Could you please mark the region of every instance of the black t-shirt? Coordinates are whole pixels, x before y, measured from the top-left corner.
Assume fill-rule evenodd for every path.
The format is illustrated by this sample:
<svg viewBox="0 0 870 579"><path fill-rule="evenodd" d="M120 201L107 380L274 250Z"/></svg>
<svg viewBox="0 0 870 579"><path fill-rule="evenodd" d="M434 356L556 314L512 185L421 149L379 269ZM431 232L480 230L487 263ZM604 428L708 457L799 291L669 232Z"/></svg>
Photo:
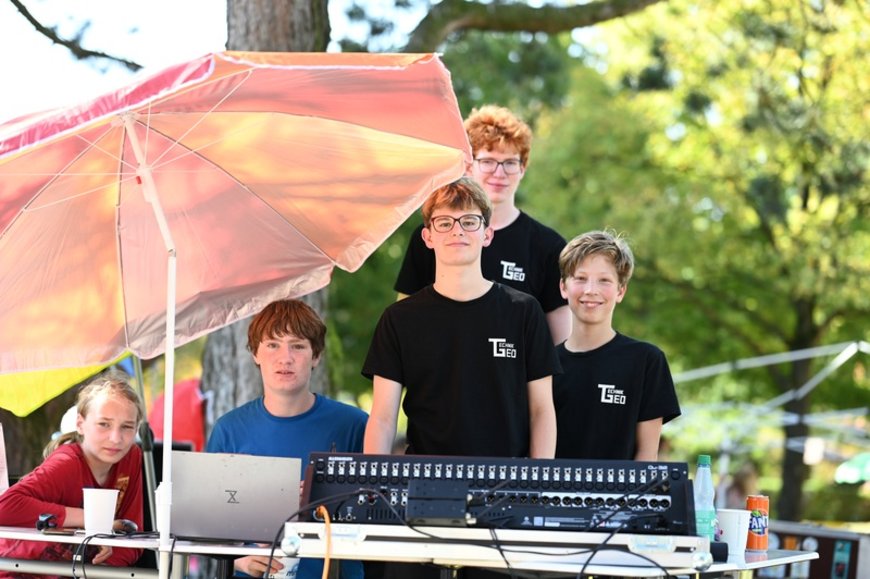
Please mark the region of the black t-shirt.
<svg viewBox="0 0 870 579"><path fill-rule="evenodd" d="M406 391L403 407L408 418L407 434L411 452L417 454L528 457L530 435L528 382L558 373L560 369L544 315L538 303L526 294L496 283L485 295L471 301L459 302L440 295L430 286L388 307L377 325L362 372L367 377L379 376L401 383Z"/></svg>
<svg viewBox="0 0 870 579"><path fill-rule="evenodd" d="M654 345L618 334L610 342L590 352L569 352L562 343L556 347L564 373L554 377L554 403L557 415L557 458L633 460L636 450L636 423L661 417L665 423L680 415L680 408L665 354Z"/></svg>
<svg viewBox="0 0 870 579"><path fill-rule="evenodd" d="M534 296L546 314L566 304L559 291L559 272L558 257L566 242L556 231L541 224L526 214L521 212L517 219L506 227L496 231L491 244L482 250L481 267L485 278L514 288ZM426 247L421 237L422 224L412 233L394 289L398 292L410 295L433 283L435 278L435 262L434 251Z"/></svg>

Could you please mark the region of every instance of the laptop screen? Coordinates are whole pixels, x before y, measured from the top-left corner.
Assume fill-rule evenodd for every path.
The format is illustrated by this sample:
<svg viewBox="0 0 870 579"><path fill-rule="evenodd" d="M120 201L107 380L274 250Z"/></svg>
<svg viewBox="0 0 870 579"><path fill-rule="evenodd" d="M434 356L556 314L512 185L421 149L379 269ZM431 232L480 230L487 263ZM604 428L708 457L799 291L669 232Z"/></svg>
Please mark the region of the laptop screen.
<svg viewBox="0 0 870 579"><path fill-rule="evenodd" d="M285 521L298 511L301 473L301 460L296 458L274 457L234 454L172 451L172 498L170 532L178 538L197 540L223 540L272 543Z"/></svg>

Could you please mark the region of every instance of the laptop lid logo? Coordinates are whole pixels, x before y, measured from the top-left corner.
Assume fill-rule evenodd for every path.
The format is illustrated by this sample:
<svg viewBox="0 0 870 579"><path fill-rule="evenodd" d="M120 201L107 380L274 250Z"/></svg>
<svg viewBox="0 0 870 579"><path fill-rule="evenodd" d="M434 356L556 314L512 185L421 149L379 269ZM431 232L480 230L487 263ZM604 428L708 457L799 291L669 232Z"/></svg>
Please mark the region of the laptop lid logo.
<svg viewBox="0 0 870 579"><path fill-rule="evenodd" d="M239 502L236 498L237 490L230 490L228 489L224 491L229 494L227 501L228 504L239 504Z"/></svg>

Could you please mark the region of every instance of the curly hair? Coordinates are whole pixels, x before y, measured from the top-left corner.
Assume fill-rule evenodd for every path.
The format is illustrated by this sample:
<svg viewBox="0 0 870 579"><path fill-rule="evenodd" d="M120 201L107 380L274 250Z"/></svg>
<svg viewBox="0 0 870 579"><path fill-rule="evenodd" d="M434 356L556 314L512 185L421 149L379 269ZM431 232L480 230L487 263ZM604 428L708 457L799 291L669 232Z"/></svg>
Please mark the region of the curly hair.
<svg viewBox="0 0 870 579"><path fill-rule="evenodd" d="M485 105L478 109L474 109L464 122L464 126L466 131L474 154L481 150L491 150L513 148L518 152L523 168L528 165L532 139L532 131L528 125L507 108L495 105Z"/></svg>

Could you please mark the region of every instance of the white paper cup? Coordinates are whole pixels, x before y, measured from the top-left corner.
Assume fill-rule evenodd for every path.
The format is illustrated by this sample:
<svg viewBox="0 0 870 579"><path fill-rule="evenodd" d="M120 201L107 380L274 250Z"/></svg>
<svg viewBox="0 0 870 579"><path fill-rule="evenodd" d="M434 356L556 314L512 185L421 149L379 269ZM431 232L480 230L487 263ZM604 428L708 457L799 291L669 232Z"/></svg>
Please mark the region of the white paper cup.
<svg viewBox="0 0 870 579"><path fill-rule="evenodd" d="M84 498L84 528L87 535L112 533L116 504L119 492L117 489L107 489L85 488L83 492Z"/></svg>
<svg viewBox="0 0 870 579"><path fill-rule="evenodd" d="M747 539L748 535L750 518L750 511L741 509L718 509L716 513L721 533L720 540L727 543L729 556L743 556L746 550Z"/></svg>
<svg viewBox="0 0 870 579"><path fill-rule="evenodd" d="M298 558L285 557L278 559L285 566L275 574L269 574L269 579L295 579L298 571L298 566L300 561Z"/></svg>

